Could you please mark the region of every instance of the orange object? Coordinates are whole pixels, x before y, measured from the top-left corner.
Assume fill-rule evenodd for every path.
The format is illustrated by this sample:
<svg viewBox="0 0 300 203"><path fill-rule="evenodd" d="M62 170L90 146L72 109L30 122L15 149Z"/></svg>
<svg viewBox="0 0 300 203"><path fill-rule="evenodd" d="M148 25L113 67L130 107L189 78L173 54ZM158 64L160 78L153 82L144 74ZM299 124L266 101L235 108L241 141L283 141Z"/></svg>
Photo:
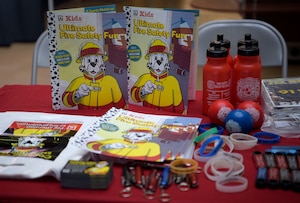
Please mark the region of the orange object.
<svg viewBox="0 0 300 203"><path fill-rule="evenodd" d="M203 69L203 114L208 116L208 109L211 104L215 101L220 99L224 99L230 101L231 76L231 69L228 63L227 64L228 50L220 45L222 44L216 41L213 47L207 48L207 61Z"/></svg>
<svg viewBox="0 0 300 203"><path fill-rule="evenodd" d="M259 47L252 45L251 41L246 41L246 45L243 45L238 48L238 53L236 61L234 64L233 72L232 81L231 103L236 107L243 101L252 101L256 102L260 105L261 95L261 87L262 71L262 67L260 62L259 51Z"/></svg>

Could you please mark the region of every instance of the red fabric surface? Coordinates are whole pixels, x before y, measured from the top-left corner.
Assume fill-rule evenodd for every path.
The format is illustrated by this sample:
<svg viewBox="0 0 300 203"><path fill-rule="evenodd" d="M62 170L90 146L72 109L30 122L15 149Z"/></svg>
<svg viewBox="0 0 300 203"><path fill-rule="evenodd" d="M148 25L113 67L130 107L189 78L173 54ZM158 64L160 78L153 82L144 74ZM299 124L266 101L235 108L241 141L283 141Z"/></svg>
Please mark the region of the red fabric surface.
<svg viewBox="0 0 300 203"><path fill-rule="evenodd" d="M121 183L121 166L114 166L114 177L112 182L107 190L65 189L61 187L60 182L51 177L44 177L39 179L31 180L0 179L0 202L82 202L160 202L158 198L151 200L146 200L143 196L143 192L139 189L133 188L133 195L128 198L123 198L119 196L119 192L122 188ZM290 190L285 190L279 189L275 190L269 189L259 189L255 188L256 169L252 160L252 152L256 150L263 151L272 146L259 144L251 149L237 152L243 154L244 158L245 171L243 175L248 179L248 187L245 191L238 193L226 193L218 192L215 188L215 183L207 179L203 173L197 175L199 184L199 187L185 192L180 191L174 183L166 192L171 194L172 198L171 202L201 202L205 203L218 202L228 202L232 203L239 202L256 202L254 203L265 202L279 203L286 202L299 202L300 194ZM91 115L99 116L105 113L105 111L83 110L65 110L53 111L51 105L51 87L46 85L27 86L25 85L8 85L0 88L0 112L7 111L25 111L74 114ZM209 122L209 119L201 115L202 111L201 92L197 92L196 101L189 101L188 116L196 116L203 119L202 123ZM130 110L147 113L166 114L166 112L157 111L136 106L129 106ZM300 139L287 139L281 138L281 142L276 145L300 145ZM204 167L203 162L198 165ZM160 194L159 188L156 193Z"/></svg>

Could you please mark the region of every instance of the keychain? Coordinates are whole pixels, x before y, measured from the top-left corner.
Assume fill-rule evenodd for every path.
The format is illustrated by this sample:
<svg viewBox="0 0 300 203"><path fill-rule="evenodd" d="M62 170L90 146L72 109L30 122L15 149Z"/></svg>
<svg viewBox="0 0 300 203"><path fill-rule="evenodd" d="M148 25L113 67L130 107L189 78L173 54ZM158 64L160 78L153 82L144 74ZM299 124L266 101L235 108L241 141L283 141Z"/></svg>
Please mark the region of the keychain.
<svg viewBox="0 0 300 203"><path fill-rule="evenodd" d="M148 177L147 178L146 182L146 186L144 190L144 197L147 199L151 200L155 198L155 193L159 179L160 179L160 173L158 173L157 169L153 169L150 173Z"/></svg>
<svg viewBox="0 0 300 203"><path fill-rule="evenodd" d="M188 174L187 177L187 178L190 188L197 188L198 186L198 182L197 178L196 173L190 173L192 174Z"/></svg>
<svg viewBox="0 0 300 203"><path fill-rule="evenodd" d="M145 178L143 172L143 170L141 166L137 165L135 168L135 176L134 174L135 179L134 182L136 187L141 188L143 188L145 184Z"/></svg>
<svg viewBox="0 0 300 203"><path fill-rule="evenodd" d="M159 185L161 189L160 200L162 202L169 202L171 199L171 195L169 193L165 193L165 189L167 189L172 183L172 173L170 171L170 166L169 168L168 166L164 168L161 175L160 180L160 181Z"/></svg>
<svg viewBox="0 0 300 203"><path fill-rule="evenodd" d="M122 170L121 183L123 186L125 188L120 191L120 196L126 198L130 197L132 194L131 188L132 184L132 177L131 172L130 172L128 167L123 167Z"/></svg>

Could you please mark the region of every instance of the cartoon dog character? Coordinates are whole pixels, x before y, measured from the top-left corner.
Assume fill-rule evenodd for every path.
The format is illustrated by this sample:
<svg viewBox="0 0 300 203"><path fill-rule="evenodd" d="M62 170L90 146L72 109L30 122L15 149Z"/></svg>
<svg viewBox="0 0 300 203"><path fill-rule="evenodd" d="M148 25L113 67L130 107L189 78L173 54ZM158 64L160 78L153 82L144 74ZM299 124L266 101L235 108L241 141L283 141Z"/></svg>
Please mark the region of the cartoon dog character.
<svg viewBox="0 0 300 203"><path fill-rule="evenodd" d="M151 142L154 136L154 132L150 129L144 128L133 128L123 132L125 134L121 137L124 139L108 139L93 141L87 143L87 148L97 152L101 151L101 155L116 157L120 158L121 157L125 157L131 159L147 161L158 161L161 157L160 151L161 153L160 145L154 142Z"/></svg>
<svg viewBox="0 0 300 203"><path fill-rule="evenodd" d="M148 59L147 66L150 72L140 76L131 89L131 96L134 102L143 102L143 106L150 107L158 109L162 109L174 112L184 114L184 104L180 87L178 80L173 76L169 75L170 63L169 63L173 58L169 51L168 44L160 38L155 38L150 44L148 52L145 57L146 61Z"/></svg>
<svg viewBox="0 0 300 203"><path fill-rule="evenodd" d="M104 53L102 48L97 44L93 42L86 42L79 51L79 55L76 62L81 64L79 68L83 75L83 76L76 78L70 82L69 86L66 89L62 96L62 100L65 106L70 107L78 106L78 109L95 109L115 107L120 108L125 108L125 101L117 81L114 77L109 75L105 75L105 71L106 67L104 63L109 57Z"/></svg>
<svg viewBox="0 0 300 203"><path fill-rule="evenodd" d="M28 147L26 148L36 147L34 148L41 147L44 140L47 140L44 138L40 138L33 136L26 136L22 137L19 137L18 140L18 147L24 148Z"/></svg>
<svg viewBox="0 0 300 203"><path fill-rule="evenodd" d="M136 128L138 129L131 129L127 132L125 133L127 134L122 136L124 139L125 140L133 144L137 142L141 142L139 143L146 142L150 142L152 140L153 132L152 130L148 129L142 129Z"/></svg>

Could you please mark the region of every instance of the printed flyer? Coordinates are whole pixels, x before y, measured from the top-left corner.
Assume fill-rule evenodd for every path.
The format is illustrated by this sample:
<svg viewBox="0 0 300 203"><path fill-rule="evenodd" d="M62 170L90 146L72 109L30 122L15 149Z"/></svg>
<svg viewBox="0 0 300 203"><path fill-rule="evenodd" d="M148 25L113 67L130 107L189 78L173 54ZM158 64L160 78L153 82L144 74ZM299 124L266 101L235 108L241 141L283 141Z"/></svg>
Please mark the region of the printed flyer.
<svg viewBox="0 0 300 203"><path fill-rule="evenodd" d="M35 157L44 159L49 160L54 160L62 151L67 145L69 141L69 139L75 135L82 125L82 123L72 123L40 122L14 121L8 128L0 137L0 155L3 156L28 157Z"/></svg>
<svg viewBox="0 0 300 203"><path fill-rule="evenodd" d="M0 113L0 178L29 179L38 178L47 175L51 175L60 180L60 172L63 167L70 159L77 160L83 159L89 153L85 150L80 149L69 144L74 139L82 133L87 128L95 122L96 117L46 113L30 112L19 112L10 111Z"/></svg>

